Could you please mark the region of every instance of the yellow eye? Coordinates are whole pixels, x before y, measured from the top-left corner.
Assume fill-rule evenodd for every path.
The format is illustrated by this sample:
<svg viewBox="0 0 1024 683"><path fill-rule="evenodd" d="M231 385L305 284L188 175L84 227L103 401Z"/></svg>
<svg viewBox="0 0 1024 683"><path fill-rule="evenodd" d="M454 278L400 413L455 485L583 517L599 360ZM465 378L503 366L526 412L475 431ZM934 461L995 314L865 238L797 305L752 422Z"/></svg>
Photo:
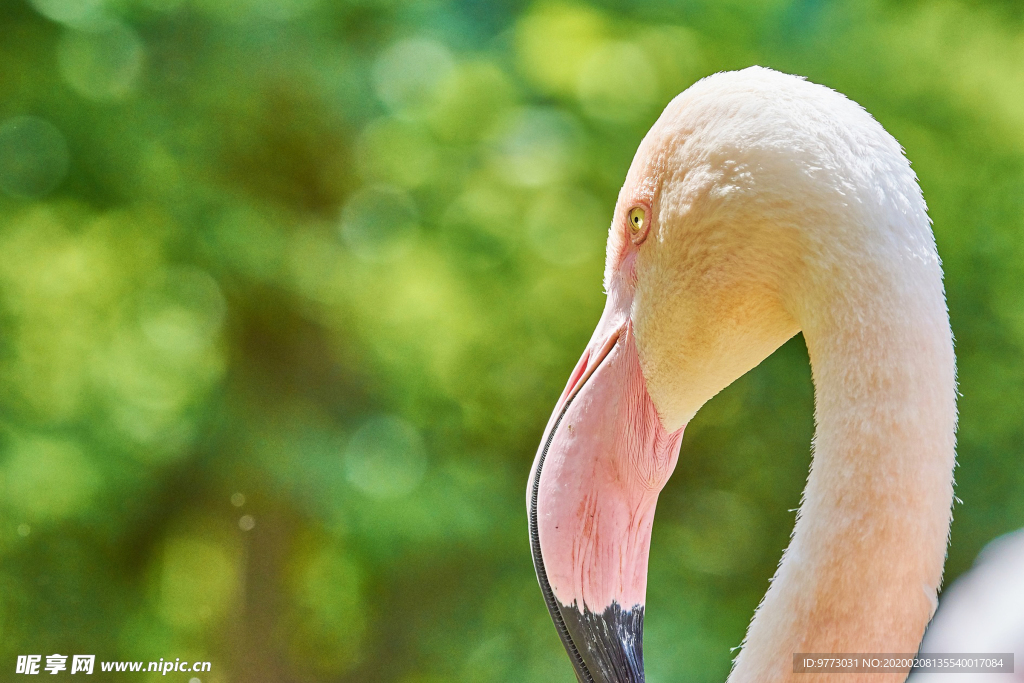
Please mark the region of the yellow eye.
<svg viewBox="0 0 1024 683"><path fill-rule="evenodd" d="M631 233L635 235L639 233L644 228L646 221L646 213L644 208L640 207L634 207L629 213L628 219L629 221Z"/></svg>

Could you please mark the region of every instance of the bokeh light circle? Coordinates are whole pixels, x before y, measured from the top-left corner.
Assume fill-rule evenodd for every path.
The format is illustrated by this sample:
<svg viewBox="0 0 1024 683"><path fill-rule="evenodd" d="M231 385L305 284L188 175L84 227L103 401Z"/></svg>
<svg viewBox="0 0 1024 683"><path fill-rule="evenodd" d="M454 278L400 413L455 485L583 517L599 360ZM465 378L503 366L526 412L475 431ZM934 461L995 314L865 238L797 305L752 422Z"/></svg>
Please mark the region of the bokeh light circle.
<svg viewBox="0 0 1024 683"><path fill-rule="evenodd" d="M427 457L422 439L416 428L400 418L389 415L378 415L367 420L355 433L350 440L345 452L344 472L349 483L368 496L381 499L389 499L403 497L415 490L425 475L427 464Z"/></svg>
<svg viewBox="0 0 1024 683"><path fill-rule="evenodd" d="M567 266L578 265L599 252L605 239L610 212L603 211L600 202L590 193L580 189L571 188L557 189L540 194L529 210L526 223L530 244L541 258L556 265Z"/></svg>
<svg viewBox="0 0 1024 683"><path fill-rule="evenodd" d="M574 168L580 152L578 123L566 113L553 109L533 107L520 109L512 113L499 124L492 151L492 163L498 174L511 184L528 187L542 187L566 178Z"/></svg>
<svg viewBox="0 0 1024 683"><path fill-rule="evenodd" d="M34 9L47 18L54 21L67 24L76 24L86 22L92 19L102 11L103 0L29 0Z"/></svg>
<svg viewBox="0 0 1024 683"><path fill-rule="evenodd" d="M577 92L584 110L592 118L621 123L641 120L650 113L658 95L657 70L645 53L638 47L629 43L608 41L589 56L580 72L577 84Z"/></svg>
<svg viewBox="0 0 1024 683"><path fill-rule="evenodd" d="M163 272L141 295L139 315L140 325L149 342L160 351L178 356L191 356L209 347L216 339L219 334L226 310L226 303L218 284L209 274L195 267L172 267Z"/></svg>
<svg viewBox="0 0 1024 683"><path fill-rule="evenodd" d="M363 189L354 194L346 204L342 214L341 233L343 240L358 258L371 262L392 262L404 255L409 249L418 230L418 212L415 202L408 194L392 186L374 185Z"/></svg>
<svg viewBox="0 0 1024 683"><path fill-rule="evenodd" d="M68 169L70 157L68 146L62 133L50 122L36 116L19 116L0 123L0 189L14 197L35 199L44 196L56 188L64 178Z"/></svg>
<svg viewBox="0 0 1024 683"><path fill-rule="evenodd" d="M31 521L61 520L87 513L97 490L101 487L101 476L92 459L78 441L35 434L16 435L8 446L5 460L0 470L0 490L5 504L18 514ZM26 535L31 530L26 523Z"/></svg>
<svg viewBox="0 0 1024 683"><path fill-rule="evenodd" d="M141 71L144 55L144 45L136 31L123 22L107 20L98 24L80 29L69 29L61 37L57 47L59 69L62 77L77 93L88 99L96 101L108 101L122 99L131 91Z"/></svg>
<svg viewBox="0 0 1024 683"><path fill-rule="evenodd" d="M372 72L374 90L381 101L395 113L416 113L433 103L441 85L454 69L455 62L447 48L438 42L424 38L412 38L397 42L388 48L378 57Z"/></svg>

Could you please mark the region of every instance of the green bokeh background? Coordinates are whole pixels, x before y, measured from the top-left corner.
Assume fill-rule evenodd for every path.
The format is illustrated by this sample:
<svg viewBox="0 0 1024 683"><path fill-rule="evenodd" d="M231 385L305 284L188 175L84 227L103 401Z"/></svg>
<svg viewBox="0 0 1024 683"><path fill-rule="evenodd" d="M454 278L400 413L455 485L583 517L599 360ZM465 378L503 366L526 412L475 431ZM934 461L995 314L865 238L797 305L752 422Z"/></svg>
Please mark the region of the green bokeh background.
<svg viewBox="0 0 1024 683"><path fill-rule="evenodd" d="M210 659L204 682L371 681L406 683L574 680L536 585L528 549L524 495L528 469L547 416L600 313L603 244L618 188L640 139L670 98L704 75L757 63L806 76L860 101L904 145L924 188L944 264L962 391L956 509L946 577L964 573L987 540L1024 524L1024 295L1024 12L1018 2L706 0L534 4L517 0L5 0L0 6L0 672L8 679L18 654L93 653L101 660ZM653 539L646 639L649 681L720 681L788 539L809 461L813 394L805 348L799 336L707 405L688 427L677 471L662 497ZM118 674L115 679L187 681L190 675Z"/></svg>

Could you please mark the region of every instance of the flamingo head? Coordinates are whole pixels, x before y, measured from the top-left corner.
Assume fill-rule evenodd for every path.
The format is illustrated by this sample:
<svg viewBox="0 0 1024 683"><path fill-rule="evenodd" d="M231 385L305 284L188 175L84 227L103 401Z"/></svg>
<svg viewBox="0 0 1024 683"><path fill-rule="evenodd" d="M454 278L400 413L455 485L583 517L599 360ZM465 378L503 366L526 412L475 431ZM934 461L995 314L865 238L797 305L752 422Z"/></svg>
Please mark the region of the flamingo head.
<svg viewBox="0 0 1024 683"><path fill-rule="evenodd" d="M608 239L605 279L607 303L593 335L555 407L536 456L527 492L532 548L536 572L553 619L581 682L618 683L643 681L642 634L649 546L657 498L675 467L685 425L707 400L760 362L801 329L796 321L806 305L796 284L809 277L807 263L815 259L817 225L854 223L836 212L856 209L856 202L840 201L834 174L814 172L828 162L826 146L816 137L840 100L866 117L862 110L831 90L768 69L753 68L706 78L673 100L641 143L618 199ZM824 261L841 257L833 251Z"/></svg>

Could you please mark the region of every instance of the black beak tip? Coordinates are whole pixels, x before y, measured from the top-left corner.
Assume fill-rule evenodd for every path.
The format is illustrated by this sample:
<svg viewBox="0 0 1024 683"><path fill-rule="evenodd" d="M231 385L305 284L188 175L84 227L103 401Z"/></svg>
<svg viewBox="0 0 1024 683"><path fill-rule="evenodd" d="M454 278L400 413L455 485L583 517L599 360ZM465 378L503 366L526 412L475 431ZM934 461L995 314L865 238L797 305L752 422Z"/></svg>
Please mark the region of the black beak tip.
<svg viewBox="0 0 1024 683"><path fill-rule="evenodd" d="M572 660L579 683L644 683L643 651L642 644L644 610L641 605L624 610L618 603L614 603L601 613L595 613L584 607L581 611L576 605L568 606L558 605L558 610L565 626L564 644Z"/></svg>

